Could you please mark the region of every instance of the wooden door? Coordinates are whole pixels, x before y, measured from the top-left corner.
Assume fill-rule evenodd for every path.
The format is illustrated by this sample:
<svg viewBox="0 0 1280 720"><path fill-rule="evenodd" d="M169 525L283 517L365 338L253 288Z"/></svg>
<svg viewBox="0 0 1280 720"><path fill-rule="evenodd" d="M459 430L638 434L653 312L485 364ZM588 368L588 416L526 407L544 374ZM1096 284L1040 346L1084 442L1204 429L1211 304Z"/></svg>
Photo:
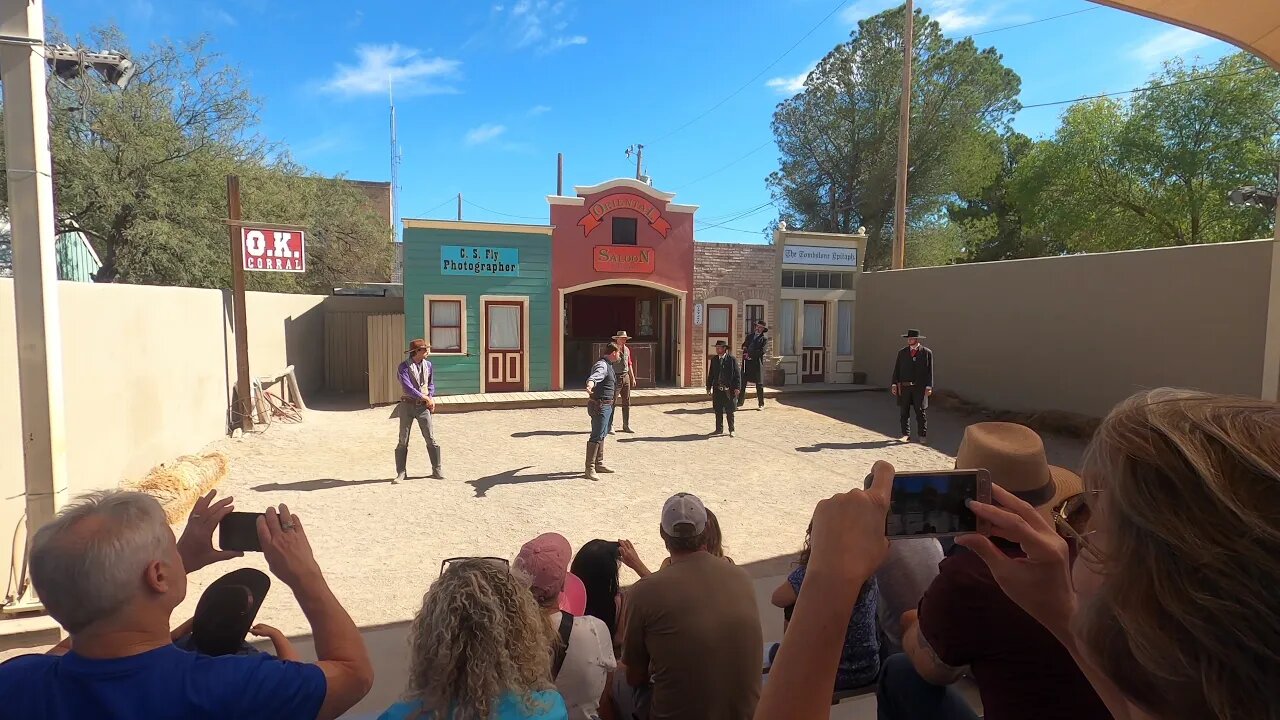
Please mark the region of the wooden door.
<svg viewBox="0 0 1280 720"><path fill-rule="evenodd" d="M826 303L805 301L803 311L803 334L801 356L801 383L823 382L825 378Z"/></svg>
<svg viewBox="0 0 1280 720"><path fill-rule="evenodd" d="M659 356L656 383L669 383L674 381L675 374L674 370L676 361L675 300L664 299L661 303L660 326L659 342L657 351Z"/></svg>
<svg viewBox="0 0 1280 720"><path fill-rule="evenodd" d="M485 392L508 392L524 390L524 354L527 350L523 327L523 303L511 301L486 301L484 309L486 322L484 344L485 374Z"/></svg>
<svg viewBox="0 0 1280 720"><path fill-rule="evenodd" d="M732 349L734 340L732 323L735 306L724 304L707 305L706 324L707 329L706 338L706 354L708 359L717 355L715 348L717 341L722 340Z"/></svg>

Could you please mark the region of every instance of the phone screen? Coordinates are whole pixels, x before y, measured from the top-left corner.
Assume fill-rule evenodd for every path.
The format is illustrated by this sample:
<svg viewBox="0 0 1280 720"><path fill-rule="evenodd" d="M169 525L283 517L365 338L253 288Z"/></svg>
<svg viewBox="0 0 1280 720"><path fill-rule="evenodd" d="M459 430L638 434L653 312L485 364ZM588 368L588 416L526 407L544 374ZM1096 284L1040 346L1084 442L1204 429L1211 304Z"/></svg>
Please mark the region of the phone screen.
<svg viewBox="0 0 1280 720"><path fill-rule="evenodd" d="M222 550L245 551L261 552L261 547L256 527L257 520L264 513L231 512L219 523L219 545Z"/></svg>
<svg viewBox="0 0 1280 720"><path fill-rule="evenodd" d="M978 473L974 471L944 472L934 473L895 474L892 488L890 509L886 519L886 535L890 537L904 537L959 534L977 532L977 518L965 504L966 500L977 498L978 484Z"/></svg>

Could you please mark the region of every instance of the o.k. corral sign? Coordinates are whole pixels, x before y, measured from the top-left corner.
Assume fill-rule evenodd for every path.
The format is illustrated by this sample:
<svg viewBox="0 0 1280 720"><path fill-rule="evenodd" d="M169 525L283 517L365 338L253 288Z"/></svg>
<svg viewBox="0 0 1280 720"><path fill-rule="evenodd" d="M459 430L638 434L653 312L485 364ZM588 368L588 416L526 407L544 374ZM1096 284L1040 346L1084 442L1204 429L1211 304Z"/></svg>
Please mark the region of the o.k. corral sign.
<svg viewBox="0 0 1280 720"><path fill-rule="evenodd" d="M245 270L260 271L305 273L305 234L301 231L288 231L261 229L246 226L241 228L243 253L243 265Z"/></svg>
<svg viewBox="0 0 1280 720"><path fill-rule="evenodd" d="M616 210L625 209L640 214L662 238L666 238L671 229L670 223L652 202L640 196L628 193L615 193L606 196L592 204L588 212L577 224L584 228L584 234L589 236L603 221L604 216Z"/></svg>

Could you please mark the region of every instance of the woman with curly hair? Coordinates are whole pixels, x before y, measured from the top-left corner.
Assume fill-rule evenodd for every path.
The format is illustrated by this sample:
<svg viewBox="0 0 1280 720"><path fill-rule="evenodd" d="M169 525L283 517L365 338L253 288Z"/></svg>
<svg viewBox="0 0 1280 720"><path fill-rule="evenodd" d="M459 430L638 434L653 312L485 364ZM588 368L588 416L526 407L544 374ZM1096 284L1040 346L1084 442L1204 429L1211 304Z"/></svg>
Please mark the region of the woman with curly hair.
<svg viewBox="0 0 1280 720"><path fill-rule="evenodd" d="M563 700L549 681L553 642L559 641L539 610L526 584L515 577L504 561L476 558L450 562L441 576L431 585L410 628L410 675L404 700L389 707L379 720L566 720L567 713Z"/></svg>

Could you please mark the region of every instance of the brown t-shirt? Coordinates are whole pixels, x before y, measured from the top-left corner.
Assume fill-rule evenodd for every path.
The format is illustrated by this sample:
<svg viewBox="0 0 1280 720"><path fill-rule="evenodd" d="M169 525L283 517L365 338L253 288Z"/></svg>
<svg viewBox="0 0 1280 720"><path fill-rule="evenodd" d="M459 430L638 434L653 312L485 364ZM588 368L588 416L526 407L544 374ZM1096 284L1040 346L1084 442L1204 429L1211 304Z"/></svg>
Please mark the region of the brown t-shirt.
<svg viewBox="0 0 1280 720"><path fill-rule="evenodd" d="M939 565L939 572L919 604L919 625L921 633L943 663L954 667L969 666L979 688L986 720L1078 720L1111 719L1111 715L1066 650L1053 635L1012 601L997 584L984 561L969 550L958 546ZM997 546L1011 557L1022 557L1021 549L997 541Z"/></svg>
<svg viewBox="0 0 1280 720"><path fill-rule="evenodd" d="M701 551L674 563L634 585L628 592L626 637L622 660L630 667L650 667L652 676L651 720L751 720L760 694L762 633L753 584L743 569Z"/></svg>

